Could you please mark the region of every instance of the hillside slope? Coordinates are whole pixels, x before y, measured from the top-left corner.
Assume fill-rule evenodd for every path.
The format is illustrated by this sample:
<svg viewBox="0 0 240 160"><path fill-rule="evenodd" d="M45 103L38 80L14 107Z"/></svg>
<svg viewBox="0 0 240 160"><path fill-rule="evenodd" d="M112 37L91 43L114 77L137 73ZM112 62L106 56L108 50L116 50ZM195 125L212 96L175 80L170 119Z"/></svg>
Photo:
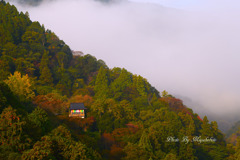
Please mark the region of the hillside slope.
<svg viewBox="0 0 240 160"><path fill-rule="evenodd" d="M44 28L44 26L30 20L27 13L19 13L16 8L8 3L0 1L0 80L0 133L0 159L147 159L219 159L225 159L232 155L226 145L223 135L219 130L216 122L209 123L207 117L201 118L190 109L185 106L180 99L175 98L164 91L161 96L157 90L142 76L133 74L123 68L117 68L109 69L104 62L90 55L78 56L73 56L70 48L51 31ZM70 103L83 103L88 108L87 118L81 119L68 117L68 110Z"/></svg>

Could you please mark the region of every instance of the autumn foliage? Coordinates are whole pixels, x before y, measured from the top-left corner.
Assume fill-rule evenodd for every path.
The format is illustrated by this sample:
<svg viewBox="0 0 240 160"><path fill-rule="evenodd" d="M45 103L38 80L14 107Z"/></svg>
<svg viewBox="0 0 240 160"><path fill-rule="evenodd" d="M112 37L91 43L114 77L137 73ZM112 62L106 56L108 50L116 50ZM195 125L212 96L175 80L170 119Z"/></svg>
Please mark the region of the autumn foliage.
<svg viewBox="0 0 240 160"><path fill-rule="evenodd" d="M24 101L25 100L32 100L30 99L34 98L35 94L32 89L32 85L30 80L27 74L25 75L21 75L21 73L17 71L12 75L11 73L7 80L4 81L10 88L14 94L15 93L20 99L20 100Z"/></svg>
<svg viewBox="0 0 240 160"><path fill-rule="evenodd" d="M56 96L56 94L52 93L50 93L46 95L39 95L34 98L33 103L37 106L39 106L45 110L55 114L59 114L67 112L68 107L69 103L68 103Z"/></svg>

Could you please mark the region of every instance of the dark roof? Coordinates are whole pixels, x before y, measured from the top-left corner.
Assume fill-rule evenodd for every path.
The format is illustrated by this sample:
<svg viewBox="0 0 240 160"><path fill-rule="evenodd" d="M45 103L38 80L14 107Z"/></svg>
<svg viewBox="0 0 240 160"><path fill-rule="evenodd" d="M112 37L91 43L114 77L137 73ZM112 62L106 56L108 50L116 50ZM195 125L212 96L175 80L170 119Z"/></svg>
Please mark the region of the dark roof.
<svg viewBox="0 0 240 160"><path fill-rule="evenodd" d="M68 109L73 110L83 110L88 108L85 108L83 103L71 103L70 106L70 108Z"/></svg>

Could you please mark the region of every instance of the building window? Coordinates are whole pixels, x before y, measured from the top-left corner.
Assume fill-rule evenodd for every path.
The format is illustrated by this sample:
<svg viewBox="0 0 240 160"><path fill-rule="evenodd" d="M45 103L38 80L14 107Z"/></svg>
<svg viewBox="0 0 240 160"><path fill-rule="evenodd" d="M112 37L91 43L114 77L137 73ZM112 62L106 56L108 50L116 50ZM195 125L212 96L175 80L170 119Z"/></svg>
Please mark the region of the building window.
<svg viewBox="0 0 240 160"><path fill-rule="evenodd" d="M84 110L71 110L71 114L84 114Z"/></svg>

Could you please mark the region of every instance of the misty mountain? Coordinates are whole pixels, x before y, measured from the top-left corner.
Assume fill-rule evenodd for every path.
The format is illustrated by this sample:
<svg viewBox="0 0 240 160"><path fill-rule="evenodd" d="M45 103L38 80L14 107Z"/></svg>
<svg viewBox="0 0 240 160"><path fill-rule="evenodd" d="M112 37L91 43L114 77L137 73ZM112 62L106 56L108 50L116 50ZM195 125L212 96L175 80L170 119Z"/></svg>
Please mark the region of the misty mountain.
<svg viewBox="0 0 240 160"><path fill-rule="evenodd" d="M174 159L211 159L222 160L232 157L236 159L238 151L227 148L224 136L218 128L217 122L210 122L206 116L201 118L183 103L181 99L176 98L164 90L161 94L148 80L140 75L134 74L123 68L115 67L110 69L104 61L88 54L72 54L70 47L53 32L37 21L32 22L28 13L19 12L14 5L0 1L0 36L0 136L0 159L62 159L66 160L89 159L97 160L106 159L141 159L145 160ZM80 103L87 108L87 116L83 118L78 117L83 110L68 111L72 103ZM69 113L77 115L77 117L71 117Z"/></svg>
<svg viewBox="0 0 240 160"><path fill-rule="evenodd" d="M220 113L209 110L209 109L199 102L195 101L188 97L180 95L173 95L183 100L184 104L190 108L195 112L199 114L200 117L208 116L209 121L216 121L218 122L218 126L221 131L226 134L227 138L228 137L230 133L234 133L232 132L237 130L236 129L232 129L237 125L234 123L238 123L239 119L240 120L238 111L234 113L229 112L231 113L220 114Z"/></svg>
<svg viewBox="0 0 240 160"><path fill-rule="evenodd" d="M227 134L226 132L227 137L231 136L233 133L239 132L240 128L240 121L238 121L228 130Z"/></svg>
<svg viewBox="0 0 240 160"><path fill-rule="evenodd" d="M238 143L240 135L240 121L237 122L227 131L226 136L227 136L226 139L227 137L226 141L229 143L236 145L238 145L239 141Z"/></svg>
<svg viewBox="0 0 240 160"><path fill-rule="evenodd" d="M220 12L214 8L210 11L190 11L176 10L159 5L147 3L124 2L111 5L105 5L90 0L70 0L68 1L60 0L49 3L44 3L37 7L24 7L18 5L23 12L29 11L32 19L40 22L52 30L69 44L73 50L80 50L86 53L93 53L97 58L104 59L107 64L111 67L120 66L139 74L144 75L160 91L166 90L173 95L184 95L201 104L205 107L205 112L217 112L217 114L229 114L239 112L239 107L240 101L238 97L240 89L238 84L239 80L239 64L237 60L239 55L239 46L236 41L240 36L238 28L240 27L238 21L234 21L234 17L238 15L232 11Z"/></svg>

